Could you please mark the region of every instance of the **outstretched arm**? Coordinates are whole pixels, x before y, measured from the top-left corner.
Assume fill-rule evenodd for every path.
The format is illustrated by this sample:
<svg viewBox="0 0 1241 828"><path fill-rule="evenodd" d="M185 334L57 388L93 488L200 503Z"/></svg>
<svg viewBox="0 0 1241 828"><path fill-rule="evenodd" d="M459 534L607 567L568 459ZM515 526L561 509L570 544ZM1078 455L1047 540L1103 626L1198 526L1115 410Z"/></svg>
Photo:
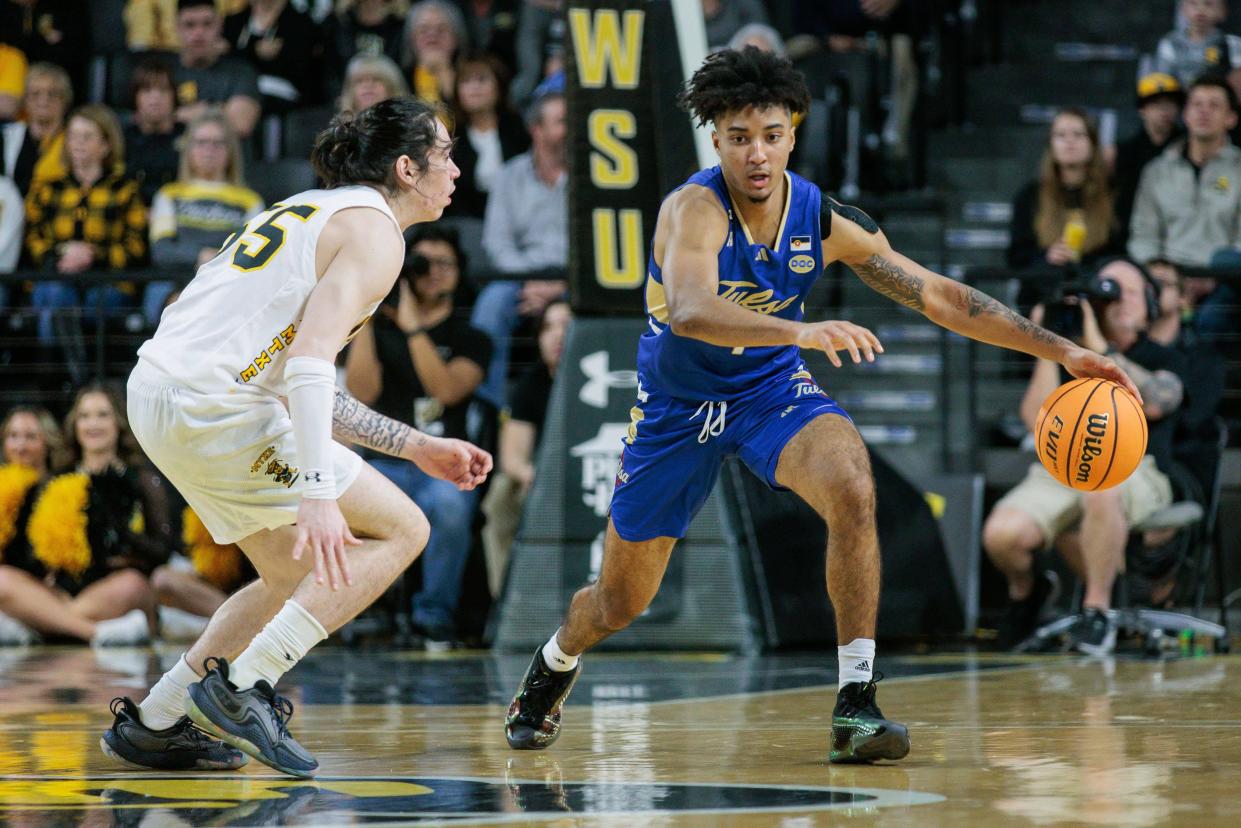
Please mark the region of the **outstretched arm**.
<svg viewBox="0 0 1241 828"><path fill-rule="evenodd" d="M488 453L464 441L431 437L405 424L374 411L343 390L336 389L333 408L332 433L335 438L412 462L430 475L453 483L463 490L470 490L481 484L492 467L492 459Z"/></svg>
<svg viewBox="0 0 1241 828"><path fill-rule="evenodd" d="M830 229L825 233L824 252L828 261L843 261L872 289L923 314L933 322L969 338L1061 363L1073 375L1079 377L1093 376L1113 380L1123 385L1140 400L1142 396L1128 375L1111 360L1082 347L1037 325L981 291L934 273L892 249L883 233L861 211L836 205L841 209L824 210L824 222L831 215ZM864 221L848 214L854 210Z"/></svg>

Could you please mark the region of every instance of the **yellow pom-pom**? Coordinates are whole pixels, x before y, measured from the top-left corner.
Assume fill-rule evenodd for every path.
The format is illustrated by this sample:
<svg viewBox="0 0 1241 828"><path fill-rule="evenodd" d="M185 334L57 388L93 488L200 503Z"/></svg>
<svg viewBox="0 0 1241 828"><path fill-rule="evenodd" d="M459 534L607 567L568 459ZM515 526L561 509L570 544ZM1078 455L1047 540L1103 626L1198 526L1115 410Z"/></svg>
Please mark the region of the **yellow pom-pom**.
<svg viewBox="0 0 1241 828"><path fill-rule="evenodd" d="M182 540L196 572L207 581L221 590L227 591L236 586L241 576L241 550L234 544L223 545L215 543L209 532L193 510L188 507L183 511L182 530Z"/></svg>
<svg viewBox="0 0 1241 828"><path fill-rule="evenodd" d="M16 534L18 514L30 490L38 481L38 473L31 468L18 464L7 464L0 467L0 561L3 552Z"/></svg>
<svg viewBox="0 0 1241 828"><path fill-rule="evenodd" d="M87 512L90 482L87 474L71 473L56 477L48 483L36 502L26 531L33 553L46 567L78 577L90 566L92 554L87 533Z"/></svg>

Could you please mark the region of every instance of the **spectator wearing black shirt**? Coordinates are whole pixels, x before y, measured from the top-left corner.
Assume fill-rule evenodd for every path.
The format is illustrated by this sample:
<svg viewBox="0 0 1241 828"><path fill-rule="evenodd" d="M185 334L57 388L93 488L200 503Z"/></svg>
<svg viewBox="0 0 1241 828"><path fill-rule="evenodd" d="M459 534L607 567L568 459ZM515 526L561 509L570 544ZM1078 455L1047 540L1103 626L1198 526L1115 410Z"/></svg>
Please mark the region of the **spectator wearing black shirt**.
<svg viewBox="0 0 1241 828"><path fill-rule="evenodd" d="M493 597L498 597L502 589L511 546L519 524L523 504L536 475L535 458L541 438L552 386L562 353L565 336L573 315L568 301L555 300L545 308L538 325L539 362L531 366L520 378L514 390L510 407L501 427L498 456L498 470L482 507L487 519L483 534L489 585Z"/></svg>
<svg viewBox="0 0 1241 828"><path fill-rule="evenodd" d="M176 179L179 162L177 141L185 126L176 122L176 98L171 69L164 63L155 59L146 59L135 67L131 80L131 103L134 113L126 121L123 128L126 152L126 171L139 181L140 191L144 201L149 205L160 187Z"/></svg>
<svg viewBox="0 0 1241 828"><path fill-rule="evenodd" d="M1140 78L1137 88L1138 110L1142 125L1130 138L1116 145L1112 188L1115 195L1115 210L1120 232L1126 239L1135 198L1143 167L1166 149L1180 134L1178 120L1184 101L1184 93L1176 79L1170 75L1162 73L1150 73Z"/></svg>
<svg viewBox="0 0 1241 828"><path fill-rule="evenodd" d="M516 67L516 54L515 45L517 28L522 6L521 0L452 0L460 9L468 34L468 40L475 49L484 50L497 56L505 66Z"/></svg>
<svg viewBox="0 0 1241 828"><path fill-rule="evenodd" d="M29 554L25 560L7 559L0 569L0 611L37 632L105 645L132 645L148 641L154 597L146 574L166 560L173 544L165 484L143 460L126 420L123 399L111 386L89 385L80 389L65 423L63 438L71 464L67 472L48 481L34 502L27 524ZM134 532L135 518L141 514L143 530ZM84 527L76 532L64 530L65 525Z"/></svg>
<svg viewBox="0 0 1241 828"><path fill-rule="evenodd" d="M454 97L457 141L452 158L462 172L457 181L452 204L445 212L445 216L456 218L466 217L478 220L479 237L488 195L504 162L527 150L530 145L530 136L520 116L509 107L507 100L508 81L504 65L493 55L481 51L464 56L457 66Z"/></svg>
<svg viewBox="0 0 1241 828"><path fill-rule="evenodd" d="M91 54L86 3L81 0L0 0L0 40L22 50L29 64L48 62L61 67L67 71L80 98L85 86L87 62Z"/></svg>
<svg viewBox="0 0 1241 828"><path fill-rule="evenodd" d="M263 109L268 112L284 112L296 106L317 102L322 86L320 68L323 61L324 45L320 29L307 14L292 7L287 0L251 0L249 8L226 17L223 29L224 37L236 54L247 58L258 73L258 83Z"/></svg>
<svg viewBox="0 0 1241 828"><path fill-rule="evenodd" d="M466 413L490 358L491 344L486 335L455 313L455 294L463 282L464 259L455 233L430 225L421 225L410 239L410 250L397 285L374 318L374 324L363 327L350 346L346 362L346 385L351 393L378 412L436 437L467 438ZM412 615L415 626L425 634L429 644L452 641L477 494L428 476L413 464L394 462L383 456L371 456L371 463L416 502L436 527L423 555L423 586L413 599Z"/></svg>
<svg viewBox="0 0 1241 828"><path fill-rule="evenodd" d="M1101 153L1096 125L1085 111L1072 107L1059 110L1052 122L1038 177L1023 188L1014 200L1007 260L1009 267L1022 269L1040 265L1060 266L1089 257L1119 251L1118 234L1105 162Z"/></svg>
<svg viewBox="0 0 1241 828"><path fill-rule="evenodd" d="M232 128L243 140L253 132L261 113L257 75L253 67L242 57L221 53L222 35L222 21L212 0L178 0L177 30L181 43L180 58L174 68L178 105L176 117L179 123L187 124L199 117L211 106L222 106Z"/></svg>
<svg viewBox="0 0 1241 828"><path fill-rule="evenodd" d="M385 56L394 63L399 63L402 56L403 19L394 9L392 0L358 0L346 4L325 21L327 58L330 66L329 88L334 88L342 83L351 60L357 56Z"/></svg>

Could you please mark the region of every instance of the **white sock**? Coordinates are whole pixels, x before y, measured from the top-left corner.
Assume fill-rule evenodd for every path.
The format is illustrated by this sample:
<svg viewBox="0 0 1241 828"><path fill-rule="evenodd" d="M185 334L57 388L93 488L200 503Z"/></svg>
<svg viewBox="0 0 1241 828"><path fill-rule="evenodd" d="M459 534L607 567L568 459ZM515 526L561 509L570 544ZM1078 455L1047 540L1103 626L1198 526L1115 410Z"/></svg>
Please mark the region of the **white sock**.
<svg viewBox="0 0 1241 828"><path fill-rule="evenodd" d="M557 639L558 629L543 647L543 656L548 668L555 672L566 672L576 668L580 656L565 653L558 644Z"/></svg>
<svg viewBox="0 0 1241 828"><path fill-rule="evenodd" d="M184 715L184 705L189 684L199 681L199 677L188 664L183 653L172 668L162 676L139 706L141 720L149 729L162 730L171 726Z"/></svg>
<svg viewBox="0 0 1241 828"><path fill-rule="evenodd" d="M847 683L858 682L871 682L875 655L875 643L873 639L856 638L844 646L838 646L839 682L839 687L843 688Z"/></svg>
<svg viewBox="0 0 1241 828"><path fill-rule="evenodd" d="M290 669L314 646L329 635L317 619L291 598L229 667L229 680L241 690L252 688L259 679L265 680L274 687L279 678Z"/></svg>

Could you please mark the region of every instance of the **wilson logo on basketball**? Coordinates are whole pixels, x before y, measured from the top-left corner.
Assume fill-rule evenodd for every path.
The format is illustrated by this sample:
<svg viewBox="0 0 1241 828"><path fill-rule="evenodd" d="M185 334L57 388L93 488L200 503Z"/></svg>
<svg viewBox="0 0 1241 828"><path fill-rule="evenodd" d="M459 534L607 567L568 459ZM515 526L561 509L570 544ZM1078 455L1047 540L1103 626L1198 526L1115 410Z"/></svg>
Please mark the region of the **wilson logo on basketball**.
<svg viewBox="0 0 1241 828"><path fill-rule="evenodd" d="M1083 491L1097 491L1111 488L1126 479L1140 463L1146 451L1148 435L1146 420L1139 403L1125 388L1114 382L1098 378L1072 380L1052 392L1044 402L1036 419L1035 432L1039 458L1051 476L1062 484Z"/></svg>
<svg viewBox="0 0 1241 828"><path fill-rule="evenodd" d="M1091 463L1103 453L1102 442L1107 433L1109 418L1107 413L1102 414L1091 414L1087 419L1086 429L1087 435L1083 442L1076 477L1077 481L1084 483L1091 479Z"/></svg>

